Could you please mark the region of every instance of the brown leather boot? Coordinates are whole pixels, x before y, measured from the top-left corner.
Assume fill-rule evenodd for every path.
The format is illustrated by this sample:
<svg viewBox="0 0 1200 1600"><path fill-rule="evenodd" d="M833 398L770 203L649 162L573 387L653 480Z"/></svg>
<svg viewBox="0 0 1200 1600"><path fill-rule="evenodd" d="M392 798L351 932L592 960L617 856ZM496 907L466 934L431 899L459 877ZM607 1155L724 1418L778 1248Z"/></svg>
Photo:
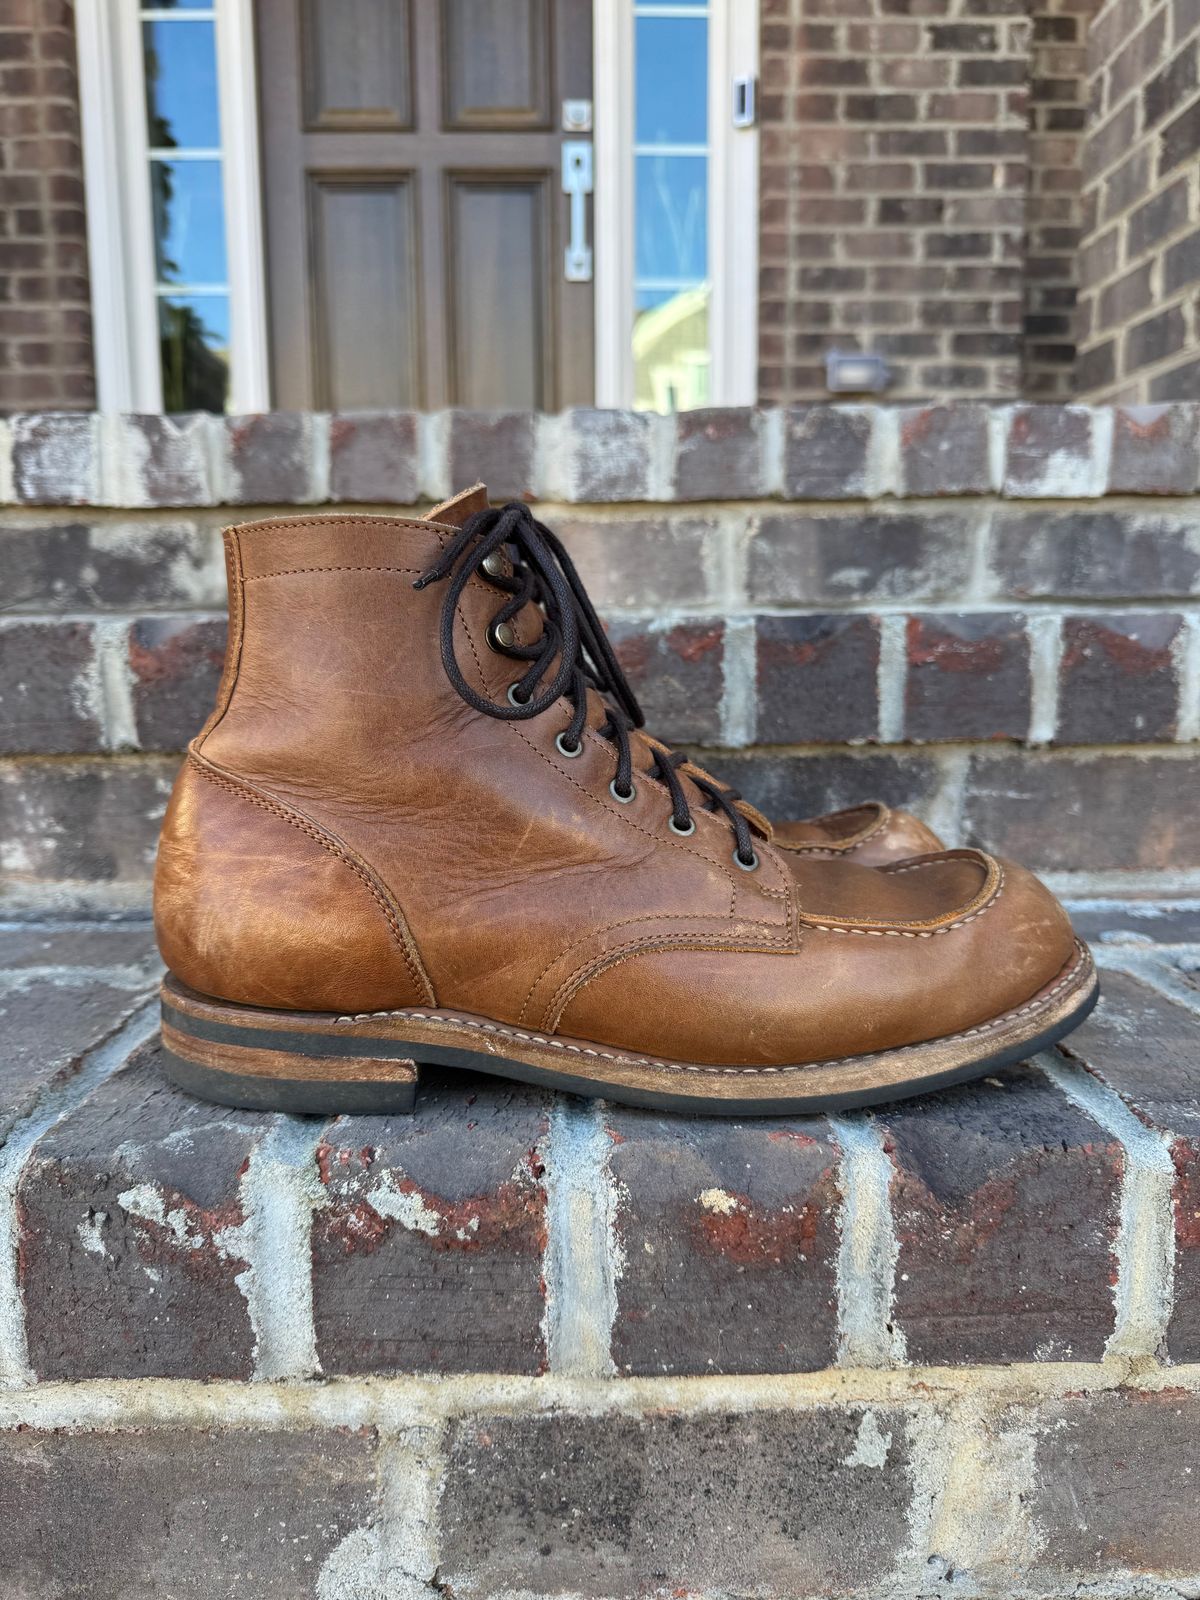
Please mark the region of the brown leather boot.
<svg viewBox="0 0 1200 1600"><path fill-rule="evenodd" d="M410 1109L418 1064L475 1069L643 1105L706 1112L806 1111L870 1103L980 1075L1053 1042L1083 1018L1096 998L1095 970L1056 901L1030 874L973 850L953 850L878 870L777 850L768 825L687 760L640 732L640 712L562 546L520 504L468 514L469 502L440 507L436 521L328 515L252 524L225 535L231 601L228 655L215 711L190 749L164 822L156 879L156 927L167 967L162 1013L171 1074L186 1087L224 1102L305 1111Z"/></svg>

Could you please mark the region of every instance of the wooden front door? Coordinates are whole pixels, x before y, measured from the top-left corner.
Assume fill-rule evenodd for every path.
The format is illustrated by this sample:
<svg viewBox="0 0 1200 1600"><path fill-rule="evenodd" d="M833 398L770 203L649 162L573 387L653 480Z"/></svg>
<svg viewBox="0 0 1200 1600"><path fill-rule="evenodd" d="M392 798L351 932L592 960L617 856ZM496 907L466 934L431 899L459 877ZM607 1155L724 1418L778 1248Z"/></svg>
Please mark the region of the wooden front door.
<svg viewBox="0 0 1200 1600"><path fill-rule="evenodd" d="M593 400L593 298L591 281L567 281L564 254L570 235L571 200L563 190L563 140L590 142L590 132L563 132L564 101L591 101L591 0L256 0L274 404L284 409L437 408L444 406L553 409Z"/></svg>

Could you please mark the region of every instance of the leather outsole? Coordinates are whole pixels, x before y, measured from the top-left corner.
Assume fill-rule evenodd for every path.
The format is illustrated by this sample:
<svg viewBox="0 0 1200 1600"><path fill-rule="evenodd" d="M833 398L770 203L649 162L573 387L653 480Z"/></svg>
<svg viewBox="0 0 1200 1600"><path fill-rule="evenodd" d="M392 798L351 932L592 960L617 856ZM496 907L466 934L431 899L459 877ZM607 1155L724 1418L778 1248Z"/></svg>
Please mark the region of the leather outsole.
<svg viewBox="0 0 1200 1600"><path fill-rule="evenodd" d="M161 988L165 1071L182 1089L223 1104L304 1114L412 1112L421 1066L467 1070L652 1109L711 1115L772 1115L828 1112L892 1101L977 1078L1027 1058L1066 1035L1087 1017L1100 994L1096 973L1088 948L1079 942L1064 969L1024 1004L960 1033L870 1054L792 1066L713 1066L644 1056L576 1039L539 1033L456 1012L418 1008L344 1016L251 1008L201 996L168 974Z"/></svg>

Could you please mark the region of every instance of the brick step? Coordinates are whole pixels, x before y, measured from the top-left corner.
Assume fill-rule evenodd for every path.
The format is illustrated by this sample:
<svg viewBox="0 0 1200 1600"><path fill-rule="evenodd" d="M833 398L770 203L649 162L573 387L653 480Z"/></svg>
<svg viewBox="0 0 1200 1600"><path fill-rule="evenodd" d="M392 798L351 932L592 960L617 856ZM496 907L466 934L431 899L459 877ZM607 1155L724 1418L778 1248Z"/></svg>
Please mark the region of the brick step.
<svg viewBox="0 0 1200 1600"><path fill-rule="evenodd" d="M1106 908L1092 910L1106 994L1094 1017L1058 1051L972 1086L868 1114L755 1122L688 1120L552 1097L480 1078L434 1077L412 1118L303 1119L230 1111L187 1098L158 1075L152 937L141 924L0 927L0 999L8 1049L0 1073L0 1414L0 1513L23 1600L153 1593L182 1564L206 1596L236 1595L250 1576L263 1594L362 1597L387 1593L611 1595L642 1593L868 1596L1102 1592L1190 1592L1200 1561L1193 1478L1200 1472L1200 956L1193 906Z"/></svg>

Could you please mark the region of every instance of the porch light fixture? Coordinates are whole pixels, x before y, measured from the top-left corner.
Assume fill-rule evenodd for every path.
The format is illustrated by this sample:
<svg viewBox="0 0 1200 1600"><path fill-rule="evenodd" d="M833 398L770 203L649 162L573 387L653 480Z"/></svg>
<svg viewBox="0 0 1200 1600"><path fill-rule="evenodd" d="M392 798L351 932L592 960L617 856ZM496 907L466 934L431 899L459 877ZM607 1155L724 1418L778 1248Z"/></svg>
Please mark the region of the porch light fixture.
<svg viewBox="0 0 1200 1600"><path fill-rule="evenodd" d="M831 351L826 354L826 382L828 390L835 393L881 392L886 389L890 381L890 373L884 357L872 353Z"/></svg>

